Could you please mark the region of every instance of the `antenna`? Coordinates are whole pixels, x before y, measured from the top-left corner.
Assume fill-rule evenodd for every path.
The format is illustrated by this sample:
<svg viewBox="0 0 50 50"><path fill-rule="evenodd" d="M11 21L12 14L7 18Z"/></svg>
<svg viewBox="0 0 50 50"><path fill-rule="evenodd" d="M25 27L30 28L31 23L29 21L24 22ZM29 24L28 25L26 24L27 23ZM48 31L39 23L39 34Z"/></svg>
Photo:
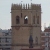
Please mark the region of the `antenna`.
<svg viewBox="0 0 50 50"><path fill-rule="evenodd" d="M21 5L23 1L20 1L20 3Z"/></svg>
<svg viewBox="0 0 50 50"><path fill-rule="evenodd" d="M32 0L31 1L31 6L32 4Z"/></svg>
<svg viewBox="0 0 50 50"><path fill-rule="evenodd" d="M21 3L23 2L22 0Z"/></svg>
<svg viewBox="0 0 50 50"><path fill-rule="evenodd" d="M49 29L50 27L50 23L48 27Z"/></svg>
<svg viewBox="0 0 50 50"><path fill-rule="evenodd" d="M50 23L49 26L50 28Z"/></svg>
<svg viewBox="0 0 50 50"><path fill-rule="evenodd" d="M46 27L46 23L44 23L44 30Z"/></svg>

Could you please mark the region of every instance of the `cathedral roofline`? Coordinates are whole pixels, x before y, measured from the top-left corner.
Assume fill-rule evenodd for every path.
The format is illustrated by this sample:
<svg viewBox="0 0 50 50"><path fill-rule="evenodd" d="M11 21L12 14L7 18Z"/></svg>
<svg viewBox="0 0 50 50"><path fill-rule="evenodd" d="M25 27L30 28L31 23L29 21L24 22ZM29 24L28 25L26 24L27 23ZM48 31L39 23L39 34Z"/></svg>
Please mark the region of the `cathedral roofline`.
<svg viewBox="0 0 50 50"><path fill-rule="evenodd" d="M12 10L16 10L20 9L18 10L25 9L30 9L37 10L35 9L40 10L41 10L41 4L12 4L11 9Z"/></svg>

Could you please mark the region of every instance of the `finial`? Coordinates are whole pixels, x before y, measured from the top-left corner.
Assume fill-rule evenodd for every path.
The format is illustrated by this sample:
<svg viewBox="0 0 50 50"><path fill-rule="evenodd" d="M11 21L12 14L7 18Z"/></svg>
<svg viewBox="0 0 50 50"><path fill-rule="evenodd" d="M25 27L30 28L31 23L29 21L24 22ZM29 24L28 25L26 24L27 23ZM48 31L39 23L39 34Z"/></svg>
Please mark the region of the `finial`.
<svg viewBox="0 0 50 50"><path fill-rule="evenodd" d="M26 5L26 10L27 8L27 3Z"/></svg>
<svg viewBox="0 0 50 50"><path fill-rule="evenodd" d="M32 0L31 1L31 6L32 4Z"/></svg>
<svg viewBox="0 0 50 50"><path fill-rule="evenodd" d="M20 1L20 5L21 5L23 1Z"/></svg>
<svg viewBox="0 0 50 50"><path fill-rule="evenodd" d="M29 3L28 5L28 10L29 8Z"/></svg>
<svg viewBox="0 0 50 50"><path fill-rule="evenodd" d="M22 8L22 3L21 5L21 10Z"/></svg>
<svg viewBox="0 0 50 50"><path fill-rule="evenodd" d="M22 0L21 2L23 2Z"/></svg>
<svg viewBox="0 0 50 50"><path fill-rule="evenodd" d="M23 9L25 9L25 4L23 4Z"/></svg>

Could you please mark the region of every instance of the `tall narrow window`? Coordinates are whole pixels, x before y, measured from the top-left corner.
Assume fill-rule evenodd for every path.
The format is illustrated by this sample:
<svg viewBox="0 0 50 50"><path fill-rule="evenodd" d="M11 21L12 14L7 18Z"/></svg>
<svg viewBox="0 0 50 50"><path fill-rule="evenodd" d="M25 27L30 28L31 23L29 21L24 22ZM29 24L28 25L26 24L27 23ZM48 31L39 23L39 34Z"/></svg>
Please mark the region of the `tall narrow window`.
<svg viewBox="0 0 50 50"><path fill-rule="evenodd" d="M27 24L28 22L28 16L25 16L24 19L24 24Z"/></svg>
<svg viewBox="0 0 50 50"><path fill-rule="evenodd" d="M33 16L33 24L35 24L35 16Z"/></svg>
<svg viewBox="0 0 50 50"><path fill-rule="evenodd" d="M22 17L22 12L21 14L21 19Z"/></svg>
<svg viewBox="0 0 50 50"><path fill-rule="evenodd" d="M39 24L39 16L37 16L37 24Z"/></svg>
<svg viewBox="0 0 50 50"><path fill-rule="evenodd" d="M16 16L16 24L19 24L21 22L19 20L19 16Z"/></svg>
<svg viewBox="0 0 50 50"><path fill-rule="evenodd" d="M5 38L5 42L7 42L7 38Z"/></svg>

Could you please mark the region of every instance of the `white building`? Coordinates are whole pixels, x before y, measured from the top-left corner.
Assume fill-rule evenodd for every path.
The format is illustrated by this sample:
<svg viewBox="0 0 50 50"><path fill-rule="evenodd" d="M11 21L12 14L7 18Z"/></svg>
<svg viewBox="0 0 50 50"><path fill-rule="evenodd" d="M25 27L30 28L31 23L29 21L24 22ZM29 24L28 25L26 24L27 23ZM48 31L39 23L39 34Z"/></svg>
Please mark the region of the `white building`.
<svg viewBox="0 0 50 50"><path fill-rule="evenodd" d="M11 30L1 30L0 28L0 49L3 50L11 50Z"/></svg>
<svg viewBox="0 0 50 50"><path fill-rule="evenodd" d="M48 28L45 28L44 32L42 32L41 37L42 41L41 39L42 45L42 46L45 50L49 50L50 48L50 27L46 27Z"/></svg>

